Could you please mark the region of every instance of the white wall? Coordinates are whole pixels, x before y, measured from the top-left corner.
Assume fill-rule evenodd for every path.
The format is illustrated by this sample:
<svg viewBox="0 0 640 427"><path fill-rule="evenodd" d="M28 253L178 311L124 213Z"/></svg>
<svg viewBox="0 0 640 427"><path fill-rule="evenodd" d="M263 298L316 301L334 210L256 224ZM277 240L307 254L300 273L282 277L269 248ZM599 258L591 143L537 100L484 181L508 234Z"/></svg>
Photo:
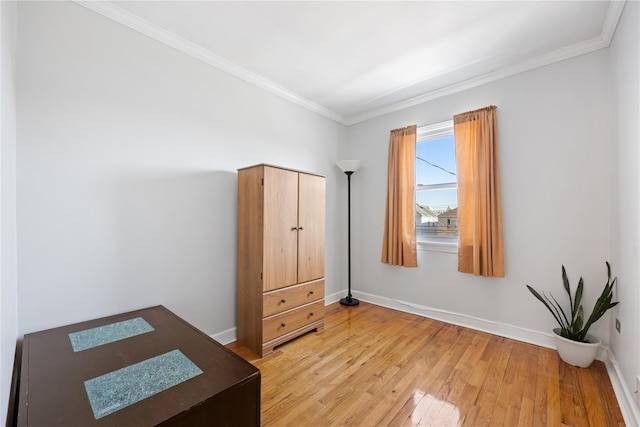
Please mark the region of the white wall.
<svg viewBox="0 0 640 427"><path fill-rule="evenodd" d="M6 420L18 330L17 317L17 276L16 243L16 153L15 86L14 78L16 38L16 2L2 1L0 5L0 37L1 41L0 58L0 224L0 385L0 424Z"/></svg>
<svg viewBox="0 0 640 427"><path fill-rule="evenodd" d="M582 274L586 282L586 307L592 307L606 279L605 261L609 260L610 150L608 55L606 49L507 78L349 127L349 143L352 154L363 161L363 166L353 178L354 210L356 228L354 251L354 288L363 293L363 298L386 300L392 305L409 308L423 307L426 312L451 314L470 319L480 319L482 324L495 331L502 325L549 334L555 324L550 314L526 289L525 284L531 284L539 290L551 291L559 298L565 297L561 279L561 264L565 265L574 287ZM455 114L490 105L497 105L499 146L501 168L506 278L483 278L457 272L457 254L419 251L419 267L413 269L388 266L380 263L384 213L389 130L413 124L424 125L449 119ZM606 342L610 341L608 319L604 319L591 330ZM411 303L412 307L403 306L403 302Z"/></svg>
<svg viewBox="0 0 640 427"><path fill-rule="evenodd" d="M619 318L621 325L620 334L612 332L611 348L618 362L626 387L633 393L636 389L636 376L640 375L640 266L638 262L640 258L640 175L638 168L640 160L640 2L627 2L610 48L611 64L613 145L612 150L612 188L613 202L611 206L611 232L612 261L617 268L618 283L616 296L622 301L615 309L614 315Z"/></svg>
<svg viewBox="0 0 640 427"><path fill-rule="evenodd" d="M327 293L342 292L346 286L346 196L344 175L333 166L336 159L350 157L364 161L352 180L354 289L364 295L502 325L546 334L554 325L551 317L523 286L528 283L563 298L559 266L564 263L575 286L579 275L585 276L589 308L606 277L604 261L609 259L619 280L621 335L614 334L608 317L592 331L609 343L630 391L640 370L638 309L640 305L638 255L640 240L638 150L638 2L628 2L612 47L613 104L610 99L609 51L600 51L495 82L352 126L348 129L232 77L75 4L58 2L22 2L18 5L17 112L17 228L19 290L15 283L15 252L4 249L16 192L6 185L11 182L11 151L16 139L11 127L13 87L10 81L12 28L10 3L2 1L2 265L2 357L0 370L4 411L15 335L161 303L208 333L217 333L235 327L236 168L263 162L327 174ZM418 269L403 269L379 263L384 213L388 134L391 129L412 124L423 125L449 119L455 113L497 104L503 189L506 278L480 278L456 272L456 254L420 251ZM10 313L18 291L18 329Z"/></svg>
<svg viewBox="0 0 640 427"><path fill-rule="evenodd" d="M343 176L334 165L345 137L344 127L233 77L71 2L20 2L18 9L18 221L19 331L25 333L157 304L166 306L207 333L214 334L235 327L236 267L236 169L262 162L327 174L327 294L345 289L338 277L344 272L342 241L335 238L343 220Z"/></svg>

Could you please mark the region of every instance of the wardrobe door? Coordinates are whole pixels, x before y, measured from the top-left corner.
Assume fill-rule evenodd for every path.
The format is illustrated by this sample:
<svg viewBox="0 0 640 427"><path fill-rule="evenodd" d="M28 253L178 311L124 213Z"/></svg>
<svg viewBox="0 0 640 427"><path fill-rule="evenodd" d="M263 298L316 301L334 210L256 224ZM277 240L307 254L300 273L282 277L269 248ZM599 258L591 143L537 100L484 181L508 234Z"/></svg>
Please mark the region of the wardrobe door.
<svg viewBox="0 0 640 427"><path fill-rule="evenodd" d="M264 174L264 254L263 291L268 291L292 285L297 283L297 254L298 220L297 214L298 202L298 173L291 171L277 168L265 167Z"/></svg>
<svg viewBox="0 0 640 427"><path fill-rule="evenodd" d="M299 228L298 235L298 284L324 277L325 249L325 177L300 173L299 178L298 224Z"/></svg>

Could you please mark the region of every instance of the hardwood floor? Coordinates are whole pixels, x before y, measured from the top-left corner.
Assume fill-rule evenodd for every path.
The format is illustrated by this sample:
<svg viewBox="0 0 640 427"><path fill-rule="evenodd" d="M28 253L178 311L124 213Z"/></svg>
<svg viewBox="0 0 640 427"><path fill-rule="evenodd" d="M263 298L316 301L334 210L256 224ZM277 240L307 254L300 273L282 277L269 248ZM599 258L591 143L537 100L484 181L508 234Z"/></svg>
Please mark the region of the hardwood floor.
<svg viewBox="0 0 640 427"><path fill-rule="evenodd" d="M262 375L262 426L534 426L623 426L624 422L604 365L597 360L587 369L573 367L562 362L553 350L361 302L357 307L344 307L337 303L326 307L325 330L319 333L312 332L279 347L270 355L262 359L235 342L226 346L260 368Z"/></svg>

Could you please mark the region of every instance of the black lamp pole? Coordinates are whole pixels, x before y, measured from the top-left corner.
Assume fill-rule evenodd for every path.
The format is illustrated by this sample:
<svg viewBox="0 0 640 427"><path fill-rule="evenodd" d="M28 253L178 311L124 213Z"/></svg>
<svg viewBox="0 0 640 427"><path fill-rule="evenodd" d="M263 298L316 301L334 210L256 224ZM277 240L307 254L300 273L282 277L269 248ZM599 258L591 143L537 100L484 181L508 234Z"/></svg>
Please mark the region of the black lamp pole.
<svg viewBox="0 0 640 427"><path fill-rule="evenodd" d="M339 302L343 305L350 306L354 306L359 304L359 300L352 297L351 290L351 225L350 202L350 187L351 175L355 172L351 171L344 171L347 176L348 184L348 294L346 298L342 298Z"/></svg>

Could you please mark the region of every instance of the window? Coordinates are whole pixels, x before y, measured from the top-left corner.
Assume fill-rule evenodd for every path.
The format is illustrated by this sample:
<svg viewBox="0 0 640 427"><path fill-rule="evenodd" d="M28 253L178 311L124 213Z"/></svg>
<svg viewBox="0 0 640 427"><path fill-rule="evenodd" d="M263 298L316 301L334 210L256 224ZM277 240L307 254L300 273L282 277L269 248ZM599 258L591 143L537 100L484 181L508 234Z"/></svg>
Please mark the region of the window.
<svg viewBox="0 0 640 427"><path fill-rule="evenodd" d="M416 233L419 246L428 249L457 251L458 238L457 193L457 185L453 120L443 122L418 128L416 148Z"/></svg>

